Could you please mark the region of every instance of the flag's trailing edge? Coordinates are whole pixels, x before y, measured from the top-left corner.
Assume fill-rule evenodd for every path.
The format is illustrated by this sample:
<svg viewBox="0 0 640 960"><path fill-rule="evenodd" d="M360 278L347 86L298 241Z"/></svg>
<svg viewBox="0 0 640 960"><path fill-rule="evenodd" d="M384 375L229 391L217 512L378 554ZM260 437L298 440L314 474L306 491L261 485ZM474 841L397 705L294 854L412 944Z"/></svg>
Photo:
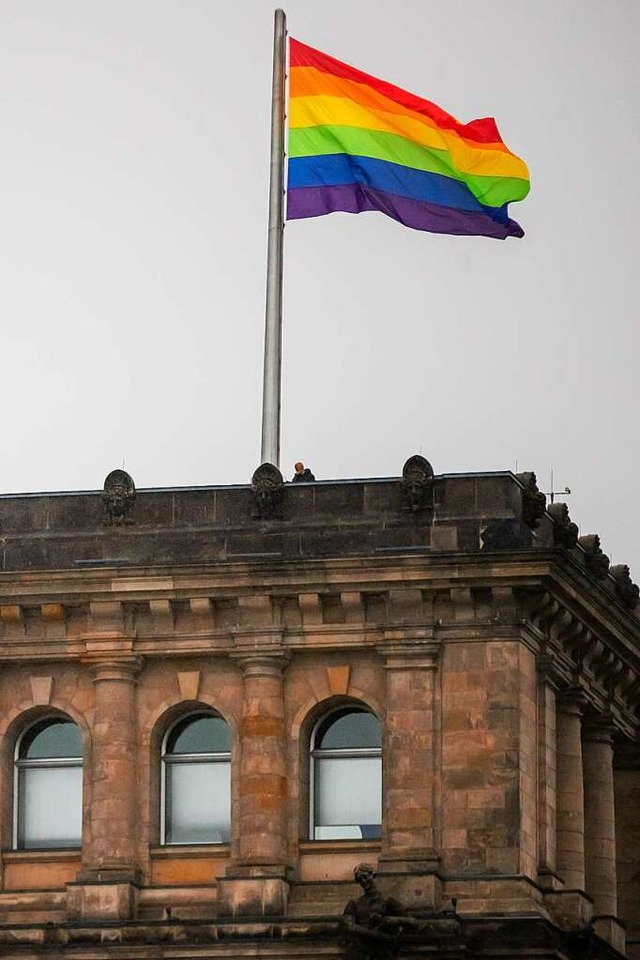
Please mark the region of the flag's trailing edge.
<svg viewBox="0 0 640 960"><path fill-rule="evenodd" d="M287 207L287 220L318 216L337 211L356 213L377 209L409 227L432 232L459 235L479 235L502 239L523 236L523 229L508 217L507 203L523 199L530 189L527 165L505 147L494 120L487 118L463 124L432 103L341 62L292 38L290 44L289 107L289 149Z"/></svg>

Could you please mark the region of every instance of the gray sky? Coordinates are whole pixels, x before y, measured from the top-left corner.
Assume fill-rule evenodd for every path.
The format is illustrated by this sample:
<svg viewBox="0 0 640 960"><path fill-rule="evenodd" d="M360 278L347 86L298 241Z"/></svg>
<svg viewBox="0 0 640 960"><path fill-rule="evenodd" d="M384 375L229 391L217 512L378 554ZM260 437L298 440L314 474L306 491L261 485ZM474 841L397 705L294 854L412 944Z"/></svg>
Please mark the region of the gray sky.
<svg viewBox="0 0 640 960"><path fill-rule="evenodd" d="M392 5L363 0L290 0L287 10L290 34L351 64L431 99L464 121L493 114L505 141L531 168L532 194L510 211L527 232L523 240L445 237L411 231L378 214L343 215L293 222L286 229L282 472L289 477L294 459L303 458L320 478L397 475L408 455L421 451L439 472L534 469L545 491L553 467L557 489L571 486L570 510L582 533L599 532L606 552L639 578L637 394L640 133L637 0L396 0ZM124 463L139 487L248 481L259 460L271 56L273 4L264 0L223 3L201 0L0 0L0 293L3 321L0 492L98 488L109 470Z"/></svg>

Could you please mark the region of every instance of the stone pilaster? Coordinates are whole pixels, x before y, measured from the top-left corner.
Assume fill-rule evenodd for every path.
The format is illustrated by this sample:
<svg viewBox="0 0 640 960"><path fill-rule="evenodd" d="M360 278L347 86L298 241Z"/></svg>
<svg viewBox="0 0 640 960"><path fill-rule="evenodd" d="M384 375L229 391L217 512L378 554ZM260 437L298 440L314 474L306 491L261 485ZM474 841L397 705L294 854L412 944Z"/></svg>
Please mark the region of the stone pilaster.
<svg viewBox="0 0 640 960"><path fill-rule="evenodd" d="M556 689L551 672L550 657L541 656L538 663L538 765L538 882L547 889L556 889L561 886L556 874L556 818L557 772Z"/></svg>
<svg viewBox="0 0 640 960"><path fill-rule="evenodd" d="M582 703L580 692L568 691L558 696L557 713L557 830L556 843L557 869L566 890L585 890L584 813L584 795L582 749Z"/></svg>
<svg viewBox="0 0 640 960"><path fill-rule="evenodd" d="M262 653L240 654L236 657L243 671L244 689L238 798L237 802L238 856L219 883L219 899L221 912L233 915L274 915L285 913L288 899L288 884L285 877L287 856L287 793L283 671L289 659L285 651Z"/></svg>
<svg viewBox="0 0 640 960"><path fill-rule="evenodd" d="M436 757L436 742L435 679L439 649L438 642L411 634L417 631L396 631L378 650L384 659L386 684L386 706L383 747L384 771L382 846L379 867L380 876L393 876L394 894L407 903L435 901L438 895L435 874L439 862L435 849L435 814L434 793L437 780Z"/></svg>
<svg viewBox="0 0 640 960"><path fill-rule="evenodd" d="M583 753L585 820L585 885L587 894L594 900L594 917L617 917L617 884L613 762L613 727L603 718L594 718L585 722L583 730Z"/></svg>
<svg viewBox="0 0 640 960"><path fill-rule="evenodd" d="M138 871L136 862L137 814L136 808L137 752L135 701L136 676L140 668L140 659L132 656L91 663L95 693L91 772L92 806L90 831L83 841L82 870L77 883L68 886L68 908L71 916L86 919L109 916L113 919L126 919L134 914Z"/></svg>

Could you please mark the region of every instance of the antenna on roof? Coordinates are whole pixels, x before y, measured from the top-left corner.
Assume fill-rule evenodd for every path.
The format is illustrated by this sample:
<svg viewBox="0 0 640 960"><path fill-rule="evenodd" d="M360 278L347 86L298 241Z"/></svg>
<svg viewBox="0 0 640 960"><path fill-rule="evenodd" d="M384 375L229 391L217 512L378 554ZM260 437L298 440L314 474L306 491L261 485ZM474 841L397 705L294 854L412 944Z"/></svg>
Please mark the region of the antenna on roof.
<svg viewBox="0 0 640 960"><path fill-rule="evenodd" d="M546 495L550 498L550 503L553 504L555 496L571 495L571 489L566 485L563 491L554 491L554 472L552 467L550 474L550 485L551 489Z"/></svg>

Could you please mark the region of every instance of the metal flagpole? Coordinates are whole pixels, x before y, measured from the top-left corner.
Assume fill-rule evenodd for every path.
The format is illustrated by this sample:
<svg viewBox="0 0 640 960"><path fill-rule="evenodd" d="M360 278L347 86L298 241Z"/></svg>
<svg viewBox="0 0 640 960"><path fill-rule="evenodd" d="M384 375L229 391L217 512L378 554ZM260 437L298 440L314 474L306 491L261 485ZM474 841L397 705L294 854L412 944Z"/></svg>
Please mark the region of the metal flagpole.
<svg viewBox="0 0 640 960"><path fill-rule="evenodd" d="M267 262L262 424L261 463L270 462L279 468L280 452L281 361L282 343L282 293L283 271L285 93L286 51L286 18L283 10L276 9L274 19L273 73L272 88L270 174Z"/></svg>

